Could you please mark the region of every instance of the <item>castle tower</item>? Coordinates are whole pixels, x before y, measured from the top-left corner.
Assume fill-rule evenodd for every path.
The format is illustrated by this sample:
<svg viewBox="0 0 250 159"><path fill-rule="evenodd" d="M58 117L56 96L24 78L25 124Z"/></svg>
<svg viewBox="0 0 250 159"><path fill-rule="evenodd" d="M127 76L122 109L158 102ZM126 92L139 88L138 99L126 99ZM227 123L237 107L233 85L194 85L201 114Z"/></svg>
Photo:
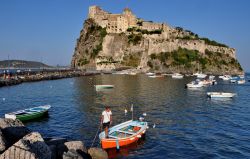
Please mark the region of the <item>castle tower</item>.
<svg viewBox="0 0 250 159"><path fill-rule="evenodd" d="M99 7L97 6L91 6L90 5L89 10L88 18L93 18L94 20L96 13L97 15L97 11Z"/></svg>
<svg viewBox="0 0 250 159"><path fill-rule="evenodd" d="M128 22L128 27L132 27L136 26L137 20L136 16L135 16L129 8L125 8L123 12L124 18L125 16Z"/></svg>

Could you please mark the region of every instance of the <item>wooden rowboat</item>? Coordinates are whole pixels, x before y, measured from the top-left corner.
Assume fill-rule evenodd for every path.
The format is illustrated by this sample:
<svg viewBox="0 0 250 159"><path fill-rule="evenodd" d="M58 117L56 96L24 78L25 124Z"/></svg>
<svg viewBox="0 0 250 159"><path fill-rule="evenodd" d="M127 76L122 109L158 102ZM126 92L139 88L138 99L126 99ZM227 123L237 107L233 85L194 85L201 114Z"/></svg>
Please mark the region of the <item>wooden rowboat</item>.
<svg viewBox="0 0 250 159"><path fill-rule="evenodd" d="M5 113L5 118L14 119L12 120L18 119L22 121L26 121L41 117L45 115L51 107L50 105L43 105L45 106L40 106L26 109L6 114Z"/></svg>
<svg viewBox="0 0 250 159"><path fill-rule="evenodd" d="M99 134L99 138L101 142L102 149L117 148L128 145L137 141L146 133L146 129L148 128L147 122L146 122L130 120L115 126L109 129L109 131L108 138L105 138L105 133L104 131Z"/></svg>

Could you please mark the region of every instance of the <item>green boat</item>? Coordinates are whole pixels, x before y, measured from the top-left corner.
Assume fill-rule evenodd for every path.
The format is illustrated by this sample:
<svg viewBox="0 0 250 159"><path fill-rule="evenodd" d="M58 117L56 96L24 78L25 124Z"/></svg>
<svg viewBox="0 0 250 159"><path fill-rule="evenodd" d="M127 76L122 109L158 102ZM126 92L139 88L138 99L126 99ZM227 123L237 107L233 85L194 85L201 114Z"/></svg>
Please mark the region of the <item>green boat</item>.
<svg viewBox="0 0 250 159"><path fill-rule="evenodd" d="M48 110L52 107L49 105L43 105L45 106L40 106L26 109L6 114L5 113L5 118L14 119L12 120L18 119L22 121L26 121L42 117L43 116L48 113Z"/></svg>

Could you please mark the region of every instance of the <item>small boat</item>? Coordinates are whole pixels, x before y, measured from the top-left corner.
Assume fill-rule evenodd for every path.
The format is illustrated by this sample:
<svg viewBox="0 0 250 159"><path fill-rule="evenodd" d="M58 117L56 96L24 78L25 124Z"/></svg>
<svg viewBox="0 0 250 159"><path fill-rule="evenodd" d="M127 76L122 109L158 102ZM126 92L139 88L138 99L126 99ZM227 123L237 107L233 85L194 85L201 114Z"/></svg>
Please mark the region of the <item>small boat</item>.
<svg viewBox="0 0 250 159"><path fill-rule="evenodd" d="M96 90L103 89L110 89L114 88L114 85L95 85Z"/></svg>
<svg viewBox="0 0 250 159"><path fill-rule="evenodd" d="M236 83L238 81L235 79L231 79L230 82L232 83Z"/></svg>
<svg viewBox="0 0 250 159"><path fill-rule="evenodd" d="M26 109L6 114L5 113L5 118L14 119L12 120L18 119L22 121L26 121L41 117L48 113L48 110L52 107L49 105L43 105L45 106L40 106Z"/></svg>
<svg viewBox="0 0 250 159"><path fill-rule="evenodd" d="M147 130L148 126L147 122L140 121L134 120L130 120L125 122L124 122L109 129L108 138L105 138L105 133L104 131L99 134L99 138L103 149L115 148L124 146L128 145L137 141L146 133L146 128Z"/></svg>
<svg viewBox="0 0 250 159"><path fill-rule="evenodd" d="M178 73L174 73L173 75L172 73L172 78L177 79L182 79L183 77L183 75Z"/></svg>
<svg viewBox="0 0 250 159"><path fill-rule="evenodd" d="M161 73L157 73L153 75L149 75L148 77L153 78L159 78L164 77Z"/></svg>
<svg viewBox="0 0 250 159"><path fill-rule="evenodd" d="M244 84L246 82L245 79L241 79L236 82L239 84Z"/></svg>
<svg viewBox="0 0 250 159"><path fill-rule="evenodd" d="M214 75L210 75L209 78L209 80L212 80L216 77Z"/></svg>
<svg viewBox="0 0 250 159"><path fill-rule="evenodd" d="M134 72L129 72L128 75L136 75L138 73Z"/></svg>
<svg viewBox="0 0 250 159"><path fill-rule="evenodd" d="M219 92L207 92L207 96L209 96L211 98L231 98L235 96L237 94L233 93Z"/></svg>
<svg viewBox="0 0 250 159"><path fill-rule="evenodd" d="M202 78L200 79L206 78L207 75L202 73L198 73L197 76L197 78Z"/></svg>
<svg viewBox="0 0 250 159"><path fill-rule="evenodd" d="M199 80L195 80L197 81L193 81L187 84L186 85L187 88L200 88L204 86L202 82Z"/></svg>
<svg viewBox="0 0 250 159"><path fill-rule="evenodd" d="M155 75L156 74L152 72L148 72L148 73L145 74L149 76Z"/></svg>
<svg viewBox="0 0 250 159"><path fill-rule="evenodd" d="M196 78L201 78L202 79L206 77L208 75L198 72L196 73L195 73L192 75L198 77Z"/></svg>
<svg viewBox="0 0 250 159"><path fill-rule="evenodd" d="M225 81L227 81L231 79L231 76L229 75L225 75L221 78Z"/></svg>

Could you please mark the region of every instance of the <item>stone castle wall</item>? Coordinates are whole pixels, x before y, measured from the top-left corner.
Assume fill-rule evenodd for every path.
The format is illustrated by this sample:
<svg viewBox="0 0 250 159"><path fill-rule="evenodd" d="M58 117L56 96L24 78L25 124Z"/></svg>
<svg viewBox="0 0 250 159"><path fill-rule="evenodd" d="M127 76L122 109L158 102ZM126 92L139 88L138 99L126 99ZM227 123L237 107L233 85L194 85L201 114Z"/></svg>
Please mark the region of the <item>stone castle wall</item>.
<svg viewBox="0 0 250 159"><path fill-rule="evenodd" d="M142 22L142 26L140 26L140 29L145 30L151 31L156 30L162 30L163 28L163 24L159 23L156 23L144 21Z"/></svg>
<svg viewBox="0 0 250 159"><path fill-rule="evenodd" d="M137 20L136 16L127 8L125 8L122 14L112 14L105 11L100 8L101 7L95 6L90 6L89 9L89 13L88 18L92 18L97 24L104 28L106 27L108 33L118 33L125 32L129 27L133 27L136 26Z"/></svg>

